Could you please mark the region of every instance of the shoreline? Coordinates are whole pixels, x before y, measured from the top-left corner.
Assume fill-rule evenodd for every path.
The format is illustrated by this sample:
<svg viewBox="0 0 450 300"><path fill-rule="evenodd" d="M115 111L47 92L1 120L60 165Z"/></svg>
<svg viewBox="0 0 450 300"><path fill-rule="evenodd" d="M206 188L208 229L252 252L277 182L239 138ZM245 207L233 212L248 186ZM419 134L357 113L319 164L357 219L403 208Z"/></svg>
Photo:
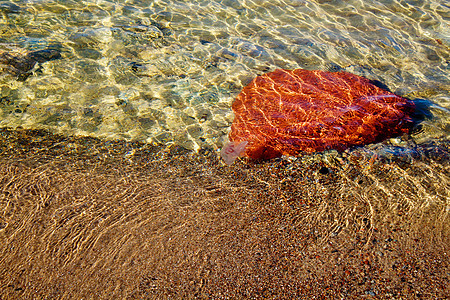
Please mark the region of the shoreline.
<svg viewBox="0 0 450 300"><path fill-rule="evenodd" d="M143 299L173 298L278 299L322 297L334 299L444 299L450 292L447 284L450 279L448 255L450 248L449 196L450 152L446 142L421 157L410 161L379 159L345 153L303 156L297 159L284 158L258 163L243 159L231 166L224 166L213 150L202 150L199 155L177 147L160 148L144 144L55 135L39 130L14 130L1 129L0 167L1 215L0 227L0 298L15 299L48 298L68 299L81 297Z"/></svg>

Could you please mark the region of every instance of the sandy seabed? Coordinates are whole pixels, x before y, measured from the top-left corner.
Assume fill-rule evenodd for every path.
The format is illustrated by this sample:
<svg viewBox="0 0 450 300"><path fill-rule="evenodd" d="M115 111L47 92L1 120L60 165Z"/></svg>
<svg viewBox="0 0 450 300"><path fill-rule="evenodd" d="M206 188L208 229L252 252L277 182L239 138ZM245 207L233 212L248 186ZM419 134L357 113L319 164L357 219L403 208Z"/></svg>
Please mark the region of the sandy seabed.
<svg viewBox="0 0 450 300"><path fill-rule="evenodd" d="M350 152L312 155L257 163L243 159L229 167L217 159L217 151L209 150L193 153L174 147L163 148L142 144L60 136L41 131L1 129L0 137L0 299L306 299L448 299L450 276L449 261L450 241L449 144L445 142L430 144L420 157L408 161L403 158L383 159L376 156L369 157Z"/></svg>

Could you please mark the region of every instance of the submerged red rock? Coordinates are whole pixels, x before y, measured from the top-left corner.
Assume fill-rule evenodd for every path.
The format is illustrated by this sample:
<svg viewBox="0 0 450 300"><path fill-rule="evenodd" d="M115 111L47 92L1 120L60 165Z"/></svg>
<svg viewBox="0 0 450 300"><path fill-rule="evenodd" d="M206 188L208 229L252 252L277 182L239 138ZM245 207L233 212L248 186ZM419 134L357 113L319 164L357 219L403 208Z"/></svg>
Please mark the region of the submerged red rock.
<svg viewBox="0 0 450 300"><path fill-rule="evenodd" d="M412 128L411 115L416 107L412 101L394 94L375 85L369 79L345 72L310 71L301 69L291 70L278 70L257 77L244 88L232 105L235 116L229 136L230 142L221 153L227 163L231 163L239 150L252 159L268 159L285 155L297 155L303 152L313 152L334 149L341 151L353 146L364 145L380 141L406 133ZM230 152L233 157L227 157Z"/></svg>

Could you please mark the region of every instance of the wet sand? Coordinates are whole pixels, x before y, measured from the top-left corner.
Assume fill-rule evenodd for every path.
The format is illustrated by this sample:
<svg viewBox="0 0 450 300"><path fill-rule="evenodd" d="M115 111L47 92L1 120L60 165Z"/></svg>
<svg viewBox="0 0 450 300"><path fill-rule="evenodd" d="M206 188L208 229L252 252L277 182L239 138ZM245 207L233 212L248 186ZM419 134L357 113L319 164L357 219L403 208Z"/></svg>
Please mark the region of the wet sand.
<svg viewBox="0 0 450 300"><path fill-rule="evenodd" d="M165 148L141 144L59 136L40 131L1 129L0 138L0 299L342 299L446 299L450 293L448 285L450 274L448 254L450 250L449 194L449 143L444 141L422 147L423 155L411 161L399 158L393 160L362 156L354 153L314 155L257 163L242 159L232 166L226 166L217 159L217 150L204 150L197 154L175 147Z"/></svg>

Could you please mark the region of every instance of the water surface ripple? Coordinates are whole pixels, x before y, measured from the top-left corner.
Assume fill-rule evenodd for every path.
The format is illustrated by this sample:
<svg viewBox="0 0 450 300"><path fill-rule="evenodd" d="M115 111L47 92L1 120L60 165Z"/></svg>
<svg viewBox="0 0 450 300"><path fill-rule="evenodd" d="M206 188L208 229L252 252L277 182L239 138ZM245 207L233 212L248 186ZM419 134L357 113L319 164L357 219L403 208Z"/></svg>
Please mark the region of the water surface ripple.
<svg viewBox="0 0 450 300"><path fill-rule="evenodd" d="M207 146L222 147L233 118L231 103L244 85L257 75L279 68L297 68L347 71L383 82L396 94L420 100L431 108L432 118L425 119L415 137L418 142L433 138L448 137L449 127L449 7L446 1L309 1L305 0L239 1L69 1L30 0L26 1L0 1L0 52L16 56L47 49L61 51L61 58L38 63L24 76L20 76L4 60L0 77L0 126L49 129L54 132L118 139L135 140L164 144L174 144L196 150Z"/></svg>

